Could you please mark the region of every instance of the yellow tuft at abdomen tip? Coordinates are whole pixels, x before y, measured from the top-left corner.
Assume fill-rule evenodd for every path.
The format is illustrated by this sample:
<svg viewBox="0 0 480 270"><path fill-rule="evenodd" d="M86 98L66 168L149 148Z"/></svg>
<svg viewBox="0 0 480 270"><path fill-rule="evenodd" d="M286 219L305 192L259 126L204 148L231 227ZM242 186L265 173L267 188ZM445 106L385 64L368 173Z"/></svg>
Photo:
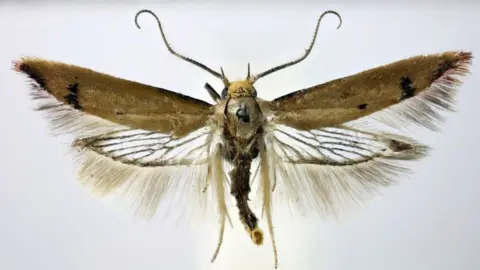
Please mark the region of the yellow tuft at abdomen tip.
<svg viewBox="0 0 480 270"><path fill-rule="evenodd" d="M261 245L263 244L264 236L262 230L260 228L256 228L250 232L250 236L252 240L252 242L256 244L257 245Z"/></svg>

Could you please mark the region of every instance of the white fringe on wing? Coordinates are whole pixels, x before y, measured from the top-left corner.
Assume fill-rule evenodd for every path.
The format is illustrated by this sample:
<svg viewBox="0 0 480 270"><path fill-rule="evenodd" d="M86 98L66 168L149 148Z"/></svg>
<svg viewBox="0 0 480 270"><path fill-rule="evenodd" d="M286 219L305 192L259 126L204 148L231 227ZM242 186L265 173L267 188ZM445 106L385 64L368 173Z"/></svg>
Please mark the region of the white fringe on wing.
<svg viewBox="0 0 480 270"><path fill-rule="evenodd" d="M274 192L281 203L286 203L295 214L307 212L313 210L325 218L332 216L339 217L341 213L352 207L359 206L379 193L380 189L395 184L401 179L409 175L410 171L408 162L425 157L428 153L428 147L406 137L394 134L383 133L375 134L374 139L386 147L379 152L372 152L370 156L361 156L362 158L353 159L354 154L341 161L333 160L321 155L314 157L308 154L302 155L299 151L296 155L278 150L283 146L276 143L275 133L268 133L264 139L268 141L270 165L274 170L272 177L276 183L276 188Z"/></svg>
<svg viewBox="0 0 480 270"><path fill-rule="evenodd" d="M78 165L78 179L81 184L89 188L94 195L102 197L118 195L131 203L134 208L135 215L148 219L153 218L162 202L167 202L165 214L169 216L173 214L179 218L187 216L189 220L210 218L212 204L217 203L216 192L210 193L204 192L209 174L211 164L210 159L199 160L193 159L190 164L170 166L146 166L140 163L125 163L84 146L80 140L93 138L97 136L104 136L123 131L137 131L125 126L114 123L76 110L67 105L60 102L37 84L32 82L31 94L36 105L35 109L43 113L47 119L53 135L72 135L74 140L71 151L75 157L76 165ZM210 146L214 144L214 139L211 144L205 145L210 152Z"/></svg>
<svg viewBox="0 0 480 270"><path fill-rule="evenodd" d="M454 106L456 102L457 88L463 83L455 76L463 76L469 73L468 67L471 63L472 58L472 54L467 52L458 52L460 60L455 63L454 66L445 72L438 78L426 89L421 92L417 95L392 106L379 112L375 113L370 117L366 117L359 121L367 121L371 119L387 125L397 129L403 130L408 129L408 125L412 123L429 129L433 131L439 131L441 126L445 121L444 117L440 114L443 111L454 111Z"/></svg>

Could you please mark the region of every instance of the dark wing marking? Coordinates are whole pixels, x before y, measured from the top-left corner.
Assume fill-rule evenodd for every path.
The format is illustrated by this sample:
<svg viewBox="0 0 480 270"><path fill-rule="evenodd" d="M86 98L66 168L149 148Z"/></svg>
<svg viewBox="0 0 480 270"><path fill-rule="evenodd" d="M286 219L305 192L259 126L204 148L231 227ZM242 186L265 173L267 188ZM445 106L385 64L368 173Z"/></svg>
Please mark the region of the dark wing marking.
<svg viewBox="0 0 480 270"><path fill-rule="evenodd" d="M296 91L273 100L269 104L274 116L273 121L279 124L287 125L300 130L307 130L339 125L381 111L389 114L378 118L383 122L395 125L395 122L412 122L435 130L443 118L438 114L437 109L451 109L455 99L456 87L460 82L453 75L465 75L468 71L468 66L471 62L472 56L470 52L447 52L445 53L414 57L375 68L350 76L334 80L302 90Z"/></svg>
<svg viewBox="0 0 480 270"><path fill-rule="evenodd" d="M28 75L32 81L32 95L39 111L46 115L55 133L73 135L72 152L76 154L76 159L78 166L78 180L92 190L94 194L104 196L116 194L132 196L137 214L148 217L153 217L162 201L167 197L170 205L176 210L167 213L201 217L212 208L210 202L225 204L215 193L203 193L212 176L212 164L216 162L212 157L216 150L219 139L215 133L217 126L208 124L212 115L211 104L169 91L117 78L79 67L68 65L61 63L28 58L16 63L16 70ZM215 184L220 180L217 176Z"/></svg>
<svg viewBox="0 0 480 270"><path fill-rule="evenodd" d="M36 95L51 96L61 103L78 111L104 119L108 121L135 129L140 129L169 134L180 137L205 125L209 118L211 105L203 101L167 90L115 77L88 69L72 65L33 58L25 58L15 63L16 70L25 74L33 81L34 90Z"/></svg>
<svg viewBox="0 0 480 270"><path fill-rule="evenodd" d="M265 137L267 153L270 160L275 191L300 211L312 209L326 216L330 214L338 214L352 203L359 203L371 197L379 188L388 186L396 182L399 176L403 176L410 171L407 166L408 161L412 161L420 159L427 155L429 148L407 137L383 132L368 132L345 126L303 131L281 125L275 125L270 127Z"/></svg>

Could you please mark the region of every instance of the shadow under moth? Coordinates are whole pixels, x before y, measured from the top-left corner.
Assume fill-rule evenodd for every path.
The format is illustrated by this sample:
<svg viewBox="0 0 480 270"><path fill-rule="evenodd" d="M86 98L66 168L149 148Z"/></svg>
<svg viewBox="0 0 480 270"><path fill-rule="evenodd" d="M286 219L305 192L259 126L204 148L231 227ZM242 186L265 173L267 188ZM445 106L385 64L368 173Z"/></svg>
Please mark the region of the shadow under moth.
<svg viewBox="0 0 480 270"><path fill-rule="evenodd" d="M273 249L275 269L278 264L272 217L272 199L274 195L299 209L310 209L322 215L336 215L352 203L357 204L372 196L379 188L391 185L409 172L408 163L426 157L429 147L401 133L407 125L414 124L437 131L443 120L441 111L453 110L456 88L462 83L454 76L467 74L473 56L470 52L452 51L436 54L416 56L296 91L269 101L258 98L254 83L261 78L307 59L313 47L322 18L327 14L337 15L341 27L342 19L338 13L330 10L323 13L318 20L311 43L302 57L254 75L250 74L250 64L245 80L229 81L222 69L218 72L173 50L168 42L158 17L149 10L140 10L135 17L137 28L139 14L148 13L155 18L166 46L172 54L208 72L223 81L224 87L220 93L206 82L205 86L215 105L173 91L119 78L74 65L28 57L14 62L14 69L28 76L34 101L38 102L37 110L45 112L54 133L74 135L72 146L78 166L78 179L95 193L102 196L121 190L124 195L132 195L136 208L136 213L148 217L154 216L161 202L169 195L191 209L191 213L200 211L201 203L212 203L204 206L214 210L219 223L219 237L212 261L217 257L222 243L226 223L230 218L227 206L229 195L236 205L240 221L254 244L261 245L265 237L259 226L259 217L265 219ZM260 216L255 213L249 204L253 182L258 184L257 196L263 209ZM399 132L389 132L369 125L373 121Z"/></svg>

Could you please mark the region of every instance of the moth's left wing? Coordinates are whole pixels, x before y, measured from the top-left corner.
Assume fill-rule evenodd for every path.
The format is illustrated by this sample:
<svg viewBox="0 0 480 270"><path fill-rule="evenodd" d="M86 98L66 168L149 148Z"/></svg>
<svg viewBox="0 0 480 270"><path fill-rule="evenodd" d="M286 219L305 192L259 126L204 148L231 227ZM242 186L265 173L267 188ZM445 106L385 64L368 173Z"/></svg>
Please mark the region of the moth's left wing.
<svg viewBox="0 0 480 270"><path fill-rule="evenodd" d="M132 199L132 203L136 207L135 214L149 218L154 216L162 202L174 208L175 213L167 213L185 215L189 218L202 216L204 210L209 210L207 204L211 198L203 190L207 187L211 177L212 155L215 151L215 137L211 127L207 126L194 131L183 137L179 138L164 134L138 129L131 129L127 128L85 138L76 139L73 144L76 163L80 165L78 172L78 180L95 194L102 197L106 195L123 193Z"/></svg>
<svg viewBox="0 0 480 270"><path fill-rule="evenodd" d="M82 114L88 116L92 116L106 120L110 123L172 135L176 137L180 137L206 125L211 113L212 105L206 102L178 93L164 89L116 77L86 68L53 61L49 61L37 58L23 58L15 63L15 69L27 75L32 81L32 95L36 98L51 99L58 103L56 108L52 107L56 104L45 104L38 109L68 109L72 115L56 119L71 127L75 115Z"/></svg>
<svg viewBox="0 0 480 270"><path fill-rule="evenodd" d="M56 134L73 135L73 149L77 156L79 165L78 180L92 189L95 194L102 195L120 192L133 196L133 202L138 205L137 214L152 217L162 200L168 200L177 212L188 209L189 213L203 215L200 206L207 203L208 194L202 193L211 175L212 162L219 162L212 159L216 144L215 126L210 124L209 120L212 114L212 106L206 102L163 89L119 78L81 67L33 58L25 58L15 63L15 69L27 75L31 80L31 93L38 106L39 111L45 113Z"/></svg>
<svg viewBox="0 0 480 270"><path fill-rule="evenodd" d="M381 111L383 112L376 115L376 119L384 123L395 126L411 122L436 130L442 119L436 109L451 109L455 99L456 87L459 83L455 75L465 75L472 58L471 52L447 52L445 53L414 57L382 66L291 93L278 98L269 103L275 123L286 125L301 130L306 130L339 125Z"/></svg>

